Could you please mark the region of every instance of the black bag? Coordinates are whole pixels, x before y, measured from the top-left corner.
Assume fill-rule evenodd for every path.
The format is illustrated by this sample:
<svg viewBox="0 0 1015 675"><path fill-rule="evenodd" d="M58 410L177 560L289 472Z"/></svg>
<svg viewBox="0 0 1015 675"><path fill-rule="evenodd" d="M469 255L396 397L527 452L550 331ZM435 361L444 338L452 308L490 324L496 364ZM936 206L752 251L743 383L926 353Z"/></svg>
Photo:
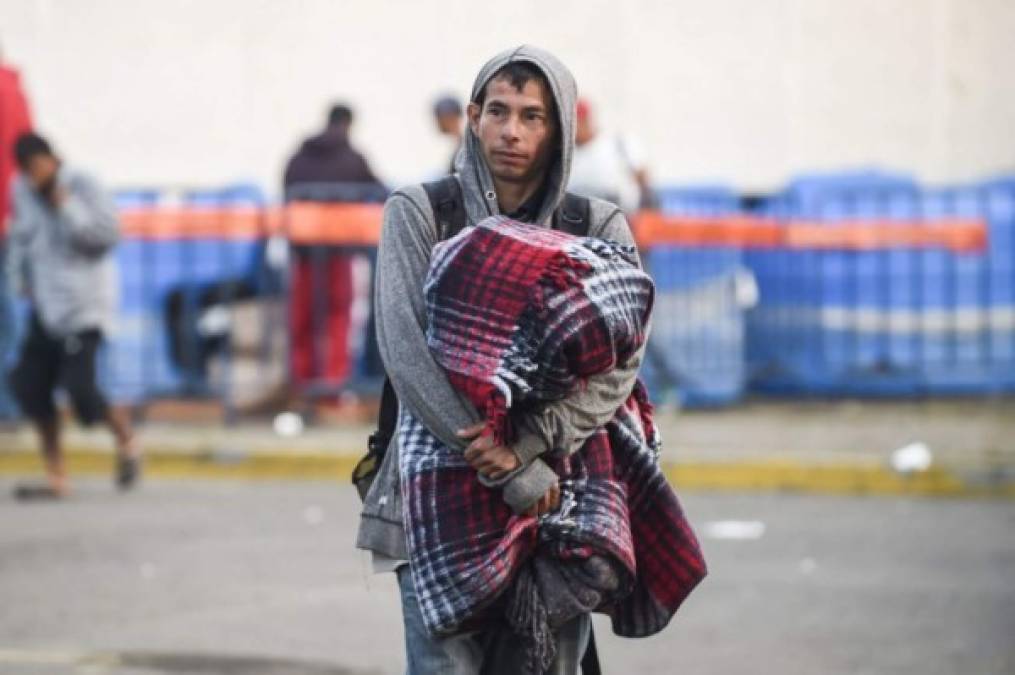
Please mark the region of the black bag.
<svg viewBox="0 0 1015 675"><path fill-rule="evenodd" d="M398 402L389 378L385 377L380 406L377 430L369 437L367 454L357 463L353 471L352 480L363 500L379 470L396 428L398 412ZM439 242L451 239L466 226L467 218L460 183L454 175L439 180L422 184L429 200L437 228ZM579 236L587 236L590 217L589 199L565 192L564 200L554 219L553 228Z"/></svg>

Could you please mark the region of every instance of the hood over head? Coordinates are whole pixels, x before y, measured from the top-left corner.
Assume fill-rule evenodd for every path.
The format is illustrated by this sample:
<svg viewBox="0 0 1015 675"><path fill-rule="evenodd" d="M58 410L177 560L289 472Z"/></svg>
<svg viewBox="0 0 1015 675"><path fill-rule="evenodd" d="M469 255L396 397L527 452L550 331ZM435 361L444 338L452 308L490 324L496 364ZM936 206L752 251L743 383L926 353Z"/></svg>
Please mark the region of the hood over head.
<svg viewBox="0 0 1015 675"><path fill-rule="evenodd" d="M542 72L548 81L558 117L560 146L556 151L556 158L551 161L546 179L548 183L545 198L535 222L542 225L550 225L553 213L563 200L571 168L575 134L575 112L577 89L574 77L564 64L547 51L532 46L525 45L497 54L482 67L473 85L470 101L474 101L496 72L511 62L526 62L534 65ZM461 180L466 208L471 220L477 220L500 213L494 189L493 179L482 153L479 139L473 132L470 126L466 125L463 143L455 159L455 168Z"/></svg>

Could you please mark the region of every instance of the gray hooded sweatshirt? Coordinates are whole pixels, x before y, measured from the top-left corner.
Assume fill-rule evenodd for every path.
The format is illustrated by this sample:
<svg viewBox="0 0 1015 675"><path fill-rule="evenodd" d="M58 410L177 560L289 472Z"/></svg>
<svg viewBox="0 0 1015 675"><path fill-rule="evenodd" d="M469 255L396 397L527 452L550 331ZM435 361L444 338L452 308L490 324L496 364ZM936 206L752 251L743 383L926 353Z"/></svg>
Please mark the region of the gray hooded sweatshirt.
<svg viewBox="0 0 1015 675"><path fill-rule="evenodd" d="M410 412L447 446L464 450L465 445L455 432L481 420L475 408L451 386L445 373L430 354L426 339L427 318L423 287L438 234L429 202L422 185L415 185L396 190L385 204L376 285L377 333L381 356L398 397L401 415ZM540 457L547 452L576 452L593 432L607 422L632 392L643 351L639 352L621 368L589 378L581 389L527 418L513 447L523 466L495 484L481 477L486 484L501 487L505 501L518 513L535 504L556 481L556 474ZM548 52L527 45L497 55L482 68L473 86L471 100L475 100L494 74L510 62L528 62L538 67L549 81L559 118L561 146L548 174L544 201L533 223L549 227L566 191L574 145L577 89L573 76L561 62ZM388 559L406 560L398 464L398 437L396 433L364 504L356 545ZM490 172L483 157L478 137L468 127L455 163L469 226L501 213ZM625 215L612 203L591 199L589 236L634 244Z"/></svg>
<svg viewBox="0 0 1015 675"><path fill-rule="evenodd" d="M119 224L116 209L111 199L89 175L62 166L56 180L67 192L66 201L58 208L51 207L20 175L12 184L12 202L14 214L9 235L7 267L8 282L12 292L28 294L46 332L55 337L63 337L86 330L97 329L109 332L116 305L116 271L111 251L119 239Z"/></svg>

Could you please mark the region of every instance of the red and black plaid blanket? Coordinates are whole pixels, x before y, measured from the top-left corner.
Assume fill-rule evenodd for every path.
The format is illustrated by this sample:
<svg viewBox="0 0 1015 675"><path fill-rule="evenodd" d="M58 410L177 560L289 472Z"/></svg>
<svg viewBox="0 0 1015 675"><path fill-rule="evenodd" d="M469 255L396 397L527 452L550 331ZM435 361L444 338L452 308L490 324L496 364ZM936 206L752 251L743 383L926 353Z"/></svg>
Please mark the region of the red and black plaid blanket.
<svg viewBox="0 0 1015 675"><path fill-rule="evenodd" d="M511 586L534 569L606 561L617 582L600 594L587 595L580 582L601 567L586 565L559 583L577 582L576 595L612 617L616 634L641 637L660 631L706 572L700 547L658 463L658 437L641 383L610 423L592 435L577 454L545 457L561 478L562 507L540 518L515 515L505 504L499 490L482 485L459 451L446 447L410 414L403 415L400 431L401 482L411 570L425 624L433 634L452 634L513 613ZM629 357L644 343L653 297L652 281L634 263L634 248L598 239L576 237L496 216L436 247L425 289L429 315L428 340L432 353L447 371L450 381L477 406L497 438L509 444L522 417L580 387L585 377L610 370ZM556 592L542 581L542 595Z"/></svg>

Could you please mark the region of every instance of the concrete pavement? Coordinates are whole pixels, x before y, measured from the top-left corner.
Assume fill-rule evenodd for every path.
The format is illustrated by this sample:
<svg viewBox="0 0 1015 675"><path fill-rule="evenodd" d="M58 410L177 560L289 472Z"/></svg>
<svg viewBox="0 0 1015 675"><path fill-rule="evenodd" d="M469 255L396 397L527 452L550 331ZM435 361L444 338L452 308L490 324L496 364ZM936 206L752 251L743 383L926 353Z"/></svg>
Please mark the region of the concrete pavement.
<svg viewBox="0 0 1015 675"><path fill-rule="evenodd" d="M404 667L399 603L392 575L372 576L352 544L358 504L352 489L329 482L149 481L137 492L119 496L105 481L80 480L75 497L63 503L18 504L9 500L11 481L0 478L0 673L7 675L301 675L396 674ZM617 639L602 620L596 623L605 673L732 675L753 674L1003 675L1015 670L1015 556L1015 503L993 500L935 500L892 497L863 498L769 494L753 495L685 494L681 500L704 545L711 572L662 634L639 640Z"/></svg>

